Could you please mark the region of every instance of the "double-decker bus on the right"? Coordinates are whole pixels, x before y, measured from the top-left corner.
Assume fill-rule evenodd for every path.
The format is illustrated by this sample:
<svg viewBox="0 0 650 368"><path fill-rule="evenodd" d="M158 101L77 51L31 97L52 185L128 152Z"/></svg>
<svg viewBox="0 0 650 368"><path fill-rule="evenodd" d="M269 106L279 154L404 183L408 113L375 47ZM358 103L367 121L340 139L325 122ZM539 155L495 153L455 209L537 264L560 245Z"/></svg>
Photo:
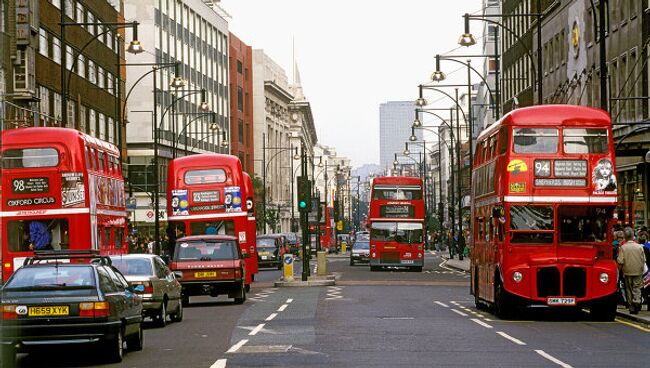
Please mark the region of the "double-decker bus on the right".
<svg viewBox="0 0 650 368"><path fill-rule="evenodd" d="M482 132L477 140L474 161L472 187L471 291L478 306L484 303L492 305L497 316L511 317L516 307L532 305L589 308L594 319L613 320L616 312L617 267L612 252L612 228L617 200L617 186L611 120L606 112L591 108L566 105L543 105L514 110Z"/></svg>

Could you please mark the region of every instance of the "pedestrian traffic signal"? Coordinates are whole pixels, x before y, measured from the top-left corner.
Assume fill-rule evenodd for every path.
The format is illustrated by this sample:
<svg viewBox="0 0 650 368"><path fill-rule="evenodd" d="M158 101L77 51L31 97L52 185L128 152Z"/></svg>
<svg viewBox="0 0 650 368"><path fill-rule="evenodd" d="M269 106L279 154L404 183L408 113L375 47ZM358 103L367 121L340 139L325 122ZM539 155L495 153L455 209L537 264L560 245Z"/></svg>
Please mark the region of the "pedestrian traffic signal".
<svg viewBox="0 0 650 368"><path fill-rule="evenodd" d="M311 186L309 181L306 176L300 176L297 178L298 186L298 207L299 211L305 212L309 212L310 209L309 206L311 203Z"/></svg>

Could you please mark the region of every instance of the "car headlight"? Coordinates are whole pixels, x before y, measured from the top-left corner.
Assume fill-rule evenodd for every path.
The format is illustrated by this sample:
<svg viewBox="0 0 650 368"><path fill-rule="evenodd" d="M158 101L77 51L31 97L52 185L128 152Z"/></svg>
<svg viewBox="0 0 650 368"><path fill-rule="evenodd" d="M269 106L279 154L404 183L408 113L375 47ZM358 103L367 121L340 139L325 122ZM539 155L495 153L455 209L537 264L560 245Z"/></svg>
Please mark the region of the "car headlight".
<svg viewBox="0 0 650 368"><path fill-rule="evenodd" d="M521 272L515 271L512 276L514 281L518 283L523 279L523 276Z"/></svg>
<svg viewBox="0 0 650 368"><path fill-rule="evenodd" d="M605 284L606 283L609 281L609 275L606 273L604 272L599 275L599 280L603 283Z"/></svg>

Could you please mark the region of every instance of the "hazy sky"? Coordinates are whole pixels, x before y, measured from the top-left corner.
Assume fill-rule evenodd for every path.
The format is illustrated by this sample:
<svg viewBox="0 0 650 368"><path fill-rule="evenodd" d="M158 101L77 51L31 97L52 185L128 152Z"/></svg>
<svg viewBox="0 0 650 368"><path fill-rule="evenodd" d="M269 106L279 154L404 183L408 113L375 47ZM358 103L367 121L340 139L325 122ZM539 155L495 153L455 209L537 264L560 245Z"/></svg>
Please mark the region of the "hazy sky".
<svg viewBox="0 0 650 368"><path fill-rule="evenodd" d="M458 48L457 41L463 30L463 14L480 12L481 0L402 0L398 1L378 0L222 0L222 6L233 18L228 19L230 31L255 49L261 48L285 69L291 82L292 76L292 39L295 44L295 56L297 60L304 92L312 107L319 142L335 147L340 154L351 158L354 166L379 162L379 104L386 101L413 100L417 97L417 86L428 81L434 66L434 56ZM450 83L466 83L464 70L448 76ZM459 64L448 62L441 67L447 73L458 69ZM472 31L478 38L483 27L480 22L472 22ZM461 48L456 53L481 53L480 47L475 46L471 49ZM440 95L429 92L426 97L429 101L438 100ZM395 137L403 141L408 137ZM451 103L444 101L444 107Z"/></svg>

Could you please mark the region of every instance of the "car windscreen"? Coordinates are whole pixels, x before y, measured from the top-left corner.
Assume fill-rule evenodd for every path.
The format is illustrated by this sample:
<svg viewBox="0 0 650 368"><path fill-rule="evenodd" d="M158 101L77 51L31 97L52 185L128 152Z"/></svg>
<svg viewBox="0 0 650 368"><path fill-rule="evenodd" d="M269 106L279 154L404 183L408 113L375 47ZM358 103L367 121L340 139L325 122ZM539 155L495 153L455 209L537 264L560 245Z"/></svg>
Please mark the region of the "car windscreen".
<svg viewBox="0 0 650 368"><path fill-rule="evenodd" d="M175 249L174 260L179 262L190 261L202 261L225 260L239 259L238 247L235 241L226 240L214 241L200 241L187 241L179 242Z"/></svg>
<svg viewBox="0 0 650 368"><path fill-rule="evenodd" d="M112 257L112 263L123 275L128 276L149 276L153 275L153 268L150 259L146 258L132 258Z"/></svg>
<svg viewBox="0 0 650 368"><path fill-rule="evenodd" d="M369 242L355 242L353 246L353 250L360 249L365 249L365 250L369 249Z"/></svg>
<svg viewBox="0 0 650 368"><path fill-rule="evenodd" d="M275 239L271 238L257 238L256 244L258 248L261 247L274 247L276 246Z"/></svg>
<svg viewBox="0 0 650 368"><path fill-rule="evenodd" d="M4 287L3 291L46 291L53 290L57 291L74 290L81 290L85 289L90 290L96 289L95 276L91 266L83 267L84 266L59 265L51 264L53 265L30 267L24 267L17 270Z"/></svg>
<svg viewBox="0 0 650 368"><path fill-rule="evenodd" d="M297 237L295 234L291 233L285 233L287 234L282 234L286 237L288 245L289 244L296 244L297 242Z"/></svg>

